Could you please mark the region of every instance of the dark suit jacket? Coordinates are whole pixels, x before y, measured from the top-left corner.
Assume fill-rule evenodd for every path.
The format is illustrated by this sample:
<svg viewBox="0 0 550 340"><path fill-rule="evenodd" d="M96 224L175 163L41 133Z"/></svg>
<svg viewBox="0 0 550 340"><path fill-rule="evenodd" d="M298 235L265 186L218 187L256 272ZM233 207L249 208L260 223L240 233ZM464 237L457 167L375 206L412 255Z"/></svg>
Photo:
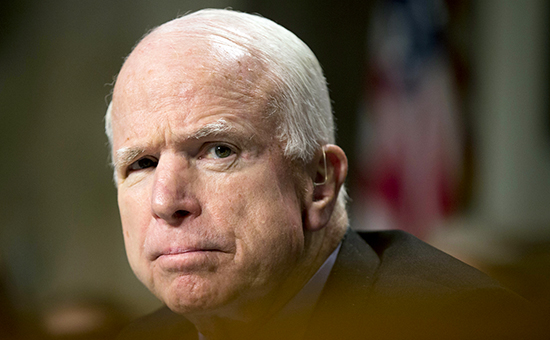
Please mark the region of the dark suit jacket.
<svg viewBox="0 0 550 340"><path fill-rule="evenodd" d="M521 339L548 338L539 315L529 303L501 286L486 275L404 232L398 231L389 231L357 233L350 230L345 236L338 256L307 327L306 339L496 339ZM194 325L163 307L156 312L137 320L122 332L119 339L198 339ZM275 333L272 339L278 339Z"/></svg>

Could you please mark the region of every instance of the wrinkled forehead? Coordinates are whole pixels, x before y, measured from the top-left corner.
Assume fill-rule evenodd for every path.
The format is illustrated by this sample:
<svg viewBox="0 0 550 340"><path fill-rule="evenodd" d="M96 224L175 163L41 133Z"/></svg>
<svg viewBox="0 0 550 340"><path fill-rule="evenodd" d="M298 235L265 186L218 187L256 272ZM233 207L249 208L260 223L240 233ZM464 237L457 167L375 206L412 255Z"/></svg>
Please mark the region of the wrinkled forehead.
<svg viewBox="0 0 550 340"><path fill-rule="evenodd" d="M159 30L153 32L141 41L126 60L117 79L113 93L112 108L112 119L115 121L127 114L143 110L154 112L174 103L184 103L189 107L205 98L199 94L229 92L250 112L255 112L254 118L263 120L265 125L273 127L278 125L273 116L276 87L272 73L265 64L250 50L231 41L227 38L212 34L208 35L191 31L181 32L177 30Z"/></svg>
<svg viewBox="0 0 550 340"><path fill-rule="evenodd" d="M277 122L273 118L273 95L275 86L268 69L251 51L225 38L214 35L200 35L194 32L162 31L155 31L140 42L125 62L117 79L112 100L112 122L114 139L124 131L131 130L132 126L147 119L151 120L168 119L179 124L187 124L188 120L214 112L226 112L227 119L231 114L254 125L259 134L270 131L271 138L276 131Z"/></svg>
<svg viewBox="0 0 550 340"><path fill-rule="evenodd" d="M267 67L253 52L224 37L217 35L197 32L160 29L150 34L139 43L123 65L115 86L113 101L120 97L135 94L135 91L163 91L178 90L174 95L184 95L187 91L191 92L209 85L229 82L236 89L248 95L263 96L270 94L273 90L273 80Z"/></svg>

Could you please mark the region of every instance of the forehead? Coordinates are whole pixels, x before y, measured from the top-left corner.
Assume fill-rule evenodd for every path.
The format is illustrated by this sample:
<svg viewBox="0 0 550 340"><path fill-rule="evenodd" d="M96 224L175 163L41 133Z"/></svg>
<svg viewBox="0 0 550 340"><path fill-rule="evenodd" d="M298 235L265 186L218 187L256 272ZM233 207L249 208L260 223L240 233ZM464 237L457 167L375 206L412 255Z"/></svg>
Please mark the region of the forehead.
<svg viewBox="0 0 550 340"><path fill-rule="evenodd" d="M250 51L224 38L215 36L201 37L187 33L171 32L149 34L134 50L126 61L118 77L113 94L113 128L115 136L119 130L129 128L128 123L149 119L158 119L160 114L172 112L172 120L176 119L182 123L187 118L218 113L228 116L236 115L251 122L267 124L267 118L270 112L274 85L267 69ZM124 121L124 125L119 127L118 121Z"/></svg>

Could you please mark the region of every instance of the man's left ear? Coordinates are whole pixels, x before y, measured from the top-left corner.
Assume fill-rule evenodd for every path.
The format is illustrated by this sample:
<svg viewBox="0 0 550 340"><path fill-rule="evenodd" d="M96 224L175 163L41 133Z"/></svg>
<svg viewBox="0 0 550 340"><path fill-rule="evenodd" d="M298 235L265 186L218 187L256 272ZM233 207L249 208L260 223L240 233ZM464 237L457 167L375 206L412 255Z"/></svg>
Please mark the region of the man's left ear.
<svg viewBox="0 0 550 340"><path fill-rule="evenodd" d="M339 146L328 144L323 146L324 156L322 153L317 156L312 165L315 170L313 178L313 192L305 198L304 224L304 228L309 231L316 231L320 230L326 226L330 220L337 200L338 194L347 174L348 168L347 158L344 152Z"/></svg>

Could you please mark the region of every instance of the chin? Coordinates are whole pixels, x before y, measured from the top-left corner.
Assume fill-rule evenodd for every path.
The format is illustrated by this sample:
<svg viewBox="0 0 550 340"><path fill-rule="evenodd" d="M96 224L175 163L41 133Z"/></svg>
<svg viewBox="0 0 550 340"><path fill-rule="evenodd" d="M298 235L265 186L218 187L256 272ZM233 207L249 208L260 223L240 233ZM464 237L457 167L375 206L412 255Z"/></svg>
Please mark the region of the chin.
<svg viewBox="0 0 550 340"><path fill-rule="evenodd" d="M238 295L238 290L214 284L211 280L206 279L192 275L186 275L173 280L168 287L164 287L161 292L157 292L156 296L170 309L175 313L184 315L189 314L196 314L211 313L224 308Z"/></svg>

